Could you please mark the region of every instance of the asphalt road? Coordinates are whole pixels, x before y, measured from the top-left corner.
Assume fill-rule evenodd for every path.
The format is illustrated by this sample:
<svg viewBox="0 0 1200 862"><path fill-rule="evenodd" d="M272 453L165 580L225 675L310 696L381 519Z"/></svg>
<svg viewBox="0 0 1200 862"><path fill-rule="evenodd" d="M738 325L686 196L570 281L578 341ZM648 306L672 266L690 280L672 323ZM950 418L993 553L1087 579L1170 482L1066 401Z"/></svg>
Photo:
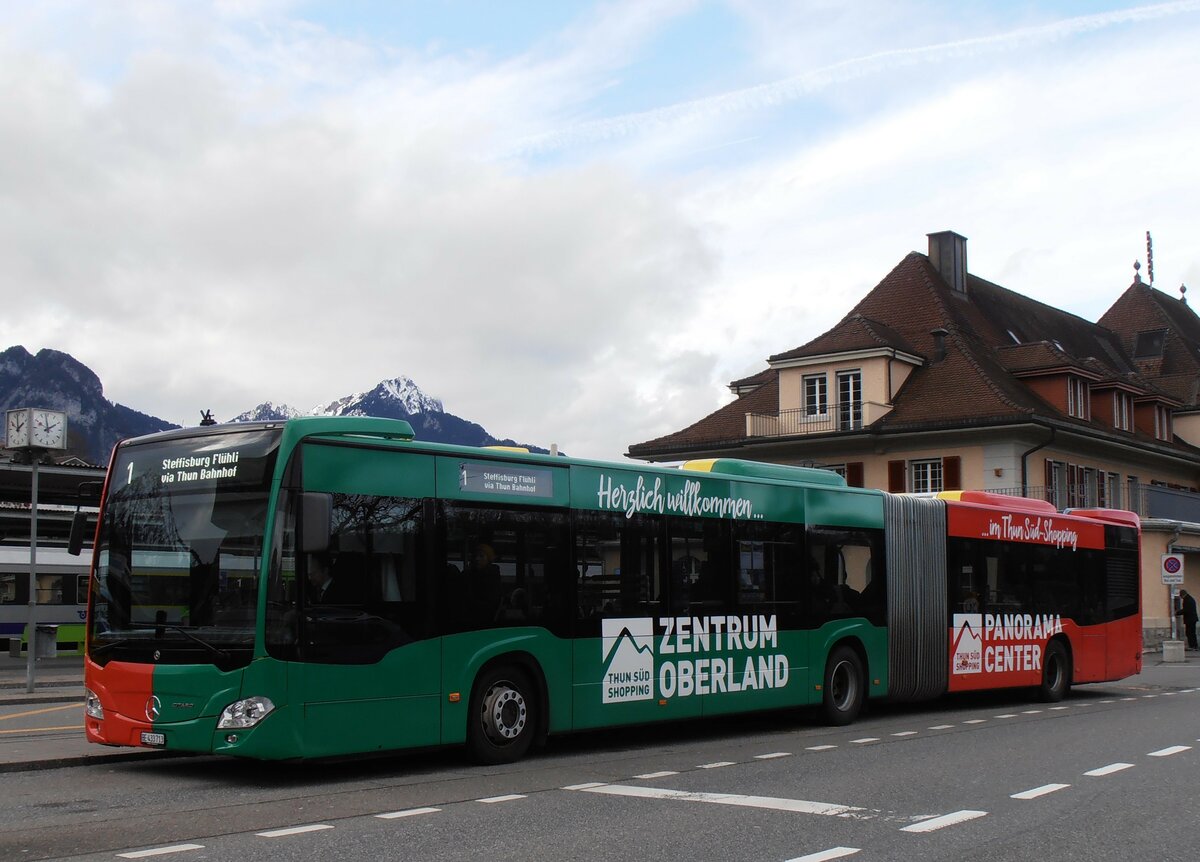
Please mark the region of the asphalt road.
<svg viewBox="0 0 1200 862"><path fill-rule="evenodd" d="M928 704L876 708L851 728L821 728L810 714L773 714L720 722L609 732L552 740L545 751L517 765L481 769L446 750L368 761L290 765L250 763L204 757L85 765L4 775L0 824L0 859L200 859L611 860L754 860L909 859L1194 860L1200 809L1200 665L1189 664L1156 679L1152 668L1132 682L1076 688L1064 703L1047 707L1016 694L961 697Z"/></svg>

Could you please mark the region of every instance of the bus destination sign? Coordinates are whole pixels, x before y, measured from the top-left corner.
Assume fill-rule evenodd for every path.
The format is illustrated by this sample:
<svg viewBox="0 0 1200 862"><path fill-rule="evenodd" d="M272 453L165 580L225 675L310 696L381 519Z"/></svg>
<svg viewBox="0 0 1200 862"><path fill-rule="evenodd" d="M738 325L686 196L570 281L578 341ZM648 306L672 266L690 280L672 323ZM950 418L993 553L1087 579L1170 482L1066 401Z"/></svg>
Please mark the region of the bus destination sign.
<svg viewBox="0 0 1200 862"><path fill-rule="evenodd" d="M552 469L522 464L508 464L493 462L462 461L459 465L459 490L475 493L542 498L550 498L554 494Z"/></svg>

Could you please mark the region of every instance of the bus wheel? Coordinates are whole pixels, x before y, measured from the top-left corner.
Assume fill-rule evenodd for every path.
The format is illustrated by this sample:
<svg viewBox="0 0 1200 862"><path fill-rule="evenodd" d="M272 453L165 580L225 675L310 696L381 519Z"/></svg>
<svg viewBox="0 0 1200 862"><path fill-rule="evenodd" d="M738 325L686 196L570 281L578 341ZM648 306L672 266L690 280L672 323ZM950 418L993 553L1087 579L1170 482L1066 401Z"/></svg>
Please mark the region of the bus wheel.
<svg viewBox="0 0 1200 862"><path fill-rule="evenodd" d="M824 677L822 710L825 722L830 725L840 726L849 724L855 720L861 709L865 695L864 673L862 663L857 653L849 647L841 646L833 651L828 660Z"/></svg>
<svg viewBox="0 0 1200 862"><path fill-rule="evenodd" d="M513 762L524 756L530 747L536 732L536 706L531 682L524 672L512 666L503 666L486 671L477 681L472 695L468 731L468 747L474 758L482 763L493 764Z"/></svg>
<svg viewBox="0 0 1200 862"><path fill-rule="evenodd" d="M1043 663L1043 677L1039 690L1039 699L1045 702L1057 702L1062 700L1070 687L1070 670L1067 651L1059 641L1052 641L1048 644Z"/></svg>

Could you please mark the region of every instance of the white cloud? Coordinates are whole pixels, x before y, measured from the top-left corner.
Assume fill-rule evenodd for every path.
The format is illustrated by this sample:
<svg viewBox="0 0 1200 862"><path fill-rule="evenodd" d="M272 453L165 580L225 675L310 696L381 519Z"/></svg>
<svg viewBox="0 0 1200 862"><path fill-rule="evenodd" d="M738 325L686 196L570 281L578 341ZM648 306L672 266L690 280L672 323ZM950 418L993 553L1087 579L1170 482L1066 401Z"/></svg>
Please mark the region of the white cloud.
<svg viewBox="0 0 1200 862"><path fill-rule="evenodd" d="M37 300L10 306L0 321L0 344L65 349L97 371L113 399L174 421L193 422L205 408L225 418L267 399L306 408L402 373L493 433L582 455L614 457L632 444L684 427L729 400L722 384L760 369L767 355L797 346L828 328L930 231L951 228L969 236L973 272L1093 318L1128 282L1148 228L1154 230L1159 284L1198 279L1191 145L1200 131L1191 84L1200 77L1194 53L1197 3L1174 3L1057 21L1049 12L1009 21L969 19L903 31L897 22L934 20L923 7L885 5L866 21L839 5L797 21L784 6L741 3L754 77L767 82L645 112L603 113L597 100L638 84L621 76L665 27L691 13L690 2L604 4L508 58L357 40L297 19L289 3L220 3L217 7L44 5L1 21L11 35L0 46L0 81L8 109L0 118L0 268L16 291ZM494 159L519 141L555 161ZM89 41L83 25L112 39Z"/></svg>

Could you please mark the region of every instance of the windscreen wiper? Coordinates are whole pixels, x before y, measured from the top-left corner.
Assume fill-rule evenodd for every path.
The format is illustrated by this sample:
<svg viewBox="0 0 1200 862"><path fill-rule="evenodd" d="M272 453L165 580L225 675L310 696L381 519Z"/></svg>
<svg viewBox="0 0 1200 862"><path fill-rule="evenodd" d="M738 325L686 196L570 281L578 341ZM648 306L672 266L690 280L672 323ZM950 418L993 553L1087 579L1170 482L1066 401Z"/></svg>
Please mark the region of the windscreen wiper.
<svg viewBox="0 0 1200 862"><path fill-rule="evenodd" d="M89 656L95 657L107 652L117 647L127 645L135 642L139 639L123 638L96 645L94 643L89 650Z"/></svg>
<svg viewBox="0 0 1200 862"><path fill-rule="evenodd" d="M225 661L229 661L233 658L229 653L197 636L185 628L176 625L168 624L158 624L156 627L156 635L158 628L170 629L181 634L186 638L201 646L218 658Z"/></svg>

